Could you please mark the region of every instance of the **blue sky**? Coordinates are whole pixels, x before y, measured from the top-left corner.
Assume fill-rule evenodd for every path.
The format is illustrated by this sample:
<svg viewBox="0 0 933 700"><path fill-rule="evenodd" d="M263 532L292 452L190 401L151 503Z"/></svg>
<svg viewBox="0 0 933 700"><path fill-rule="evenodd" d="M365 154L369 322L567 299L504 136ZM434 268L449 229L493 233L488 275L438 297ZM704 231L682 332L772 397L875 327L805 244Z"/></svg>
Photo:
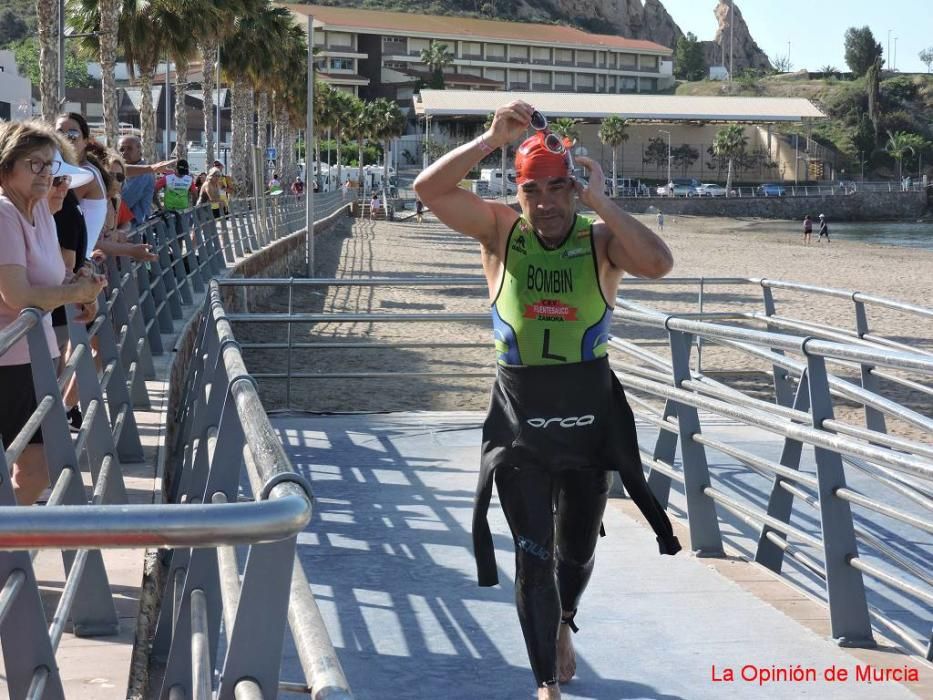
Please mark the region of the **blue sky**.
<svg viewBox="0 0 933 700"><path fill-rule="evenodd" d="M929 0L772 0L735 0L756 42L770 56L787 56L790 41L790 59L795 71L805 67L814 71L827 64L845 70L843 38L847 27L868 25L884 49L886 65L890 67L894 54L894 37L898 37L895 68L904 72L925 72L926 68L917 56L920 51L933 45L933 3ZM691 31L702 40L712 40L718 26L713 12L717 4L716 0L662 0L663 4L684 32ZM888 56L888 30L891 30L891 56Z"/></svg>

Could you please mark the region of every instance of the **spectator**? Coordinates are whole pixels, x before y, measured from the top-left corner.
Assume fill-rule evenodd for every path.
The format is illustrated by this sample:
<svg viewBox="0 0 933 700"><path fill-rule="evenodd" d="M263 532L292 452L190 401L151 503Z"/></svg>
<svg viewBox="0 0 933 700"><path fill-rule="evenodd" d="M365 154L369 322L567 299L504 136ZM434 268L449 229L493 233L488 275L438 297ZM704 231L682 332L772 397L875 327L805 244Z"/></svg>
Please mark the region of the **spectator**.
<svg viewBox="0 0 933 700"><path fill-rule="evenodd" d="M659 210L657 214L657 224L659 232L663 232L664 228L664 217L663 212Z"/></svg>
<svg viewBox="0 0 933 700"><path fill-rule="evenodd" d="M379 207L379 201L376 193L373 193L372 197L370 201L370 220L377 218Z"/></svg>
<svg viewBox="0 0 933 700"><path fill-rule="evenodd" d="M417 223L421 224L423 220L423 212L424 206L419 197L416 201L416 217Z"/></svg>
<svg viewBox="0 0 933 700"><path fill-rule="evenodd" d="M320 192L320 184L316 176L313 181L313 192L316 193Z"/></svg>
<svg viewBox="0 0 933 700"><path fill-rule="evenodd" d="M342 197L345 201L349 196L351 185L351 181L348 176L346 180L343 184L341 188L342 193Z"/></svg>
<svg viewBox="0 0 933 700"><path fill-rule="evenodd" d="M810 245L812 233L813 223L810 215L806 213L803 223L803 229L804 245Z"/></svg>
<svg viewBox="0 0 933 700"><path fill-rule="evenodd" d="M110 151L107 155L107 173L111 179L108 192L115 215L115 219L111 228L105 231L98 243L98 248L107 255L128 257L141 262L150 262L156 260L157 256L152 252L150 246L144 242L134 243L128 242L127 236L133 216L126 207L121 196L121 190L126 179L124 162L117 153Z"/></svg>
<svg viewBox="0 0 933 700"><path fill-rule="evenodd" d="M304 194L304 183L300 176L296 176L296 177L290 188L292 193L297 197Z"/></svg>
<svg viewBox="0 0 933 700"><path fill-rule="evenodd" d="M222 211L221 209L223 204L221 196L220 185L220 181L222 176L220 170L216 168L212 168L208 175L207 179L200 188L197 205L210 203L212 212L214 218L220 218Z"/></svg>
<svg viewBox="0 0 933 700"><path fill-rule="evenodd" d="M80 166L88 170L93 176L93 181L75 189L85 220L87 231L87 248L86 252L89 257L107 222L109 207L107 196L107 184L101 171L105 168L94 155L88 153L88 146L92 143L89 126L84 116L74 111L58 115L55 128L70 141Z"/></svg>
<svg viewBox="0 0 933 700"><path fill-rule="evenodd" d="M49 208L54 217L60 250L67 270L75 274L84 268L86 261L87 231L78 200L71 188L91 181L94 177L85 170L79 170L81 176L54 176L48 196ZM65 362L69 354L69 330L65 306L59 306L51 312L52 325L60 354L59 373L63 370ZM65 391L63 398L67 418L72 429L77 430L82 426L83 418L78 402L77 388L73 379ZM70 158L71 149L65 139L59 139L62 158ZM96 312L96 303L82 308L81 316L93 316Z"/></svg>
<svg viewBox="0 0 933 700"><path fill-rule="evenodd" d="M134 175L131 171L123 187L122 196L125 203L132 213L134 222L137 226L142 223L150 216L155 185L155 176L150 172ZM126 163L131 166L147 165L142 157L142 149L140 139L132 134L121 138L119 144L119 150Z"/></svg>
<svg viewBox="0 0 933 700"><path fill-rule="evenodd" d="M80 175L58 157L59 140L46 125L35 121L0 123L0 228L5 236L0 251L0 329L12 323L23 309L30 307L51 310L65 303L93 304L104 285L103 277L84 274L66 280L66 267L59 249L54 220L49 208L48 195L54 177L76 177L76 182ZM22 338L0 357L0 383L4 390L4 399L0 404L0 434L4 445L9 445L23 427L37 406L27 340ZM43 450L41 431L37 431L12 467L12 487L20 504L33 504L50 480ZM49 315L41 320L51 356L57 359L59 352Z"/></svg>
<svg viewBox="0 0 933 700"><path fill-rule="evenodd" d="M278 174L274 172L268 184L268 194L275 196L282 194L283 190Z"/></svg>
<svg viewBox="0 0 933 700"><path fill-rule="evenodd" d="M218 160L214 160L212 167L218 169L221 173L219 185L220 187L222 200L224 204L223 210L227 210L229 207L229 199L233 196L235 188L232 178L228 175L224 174L224 166L222 162Z"/></svg>

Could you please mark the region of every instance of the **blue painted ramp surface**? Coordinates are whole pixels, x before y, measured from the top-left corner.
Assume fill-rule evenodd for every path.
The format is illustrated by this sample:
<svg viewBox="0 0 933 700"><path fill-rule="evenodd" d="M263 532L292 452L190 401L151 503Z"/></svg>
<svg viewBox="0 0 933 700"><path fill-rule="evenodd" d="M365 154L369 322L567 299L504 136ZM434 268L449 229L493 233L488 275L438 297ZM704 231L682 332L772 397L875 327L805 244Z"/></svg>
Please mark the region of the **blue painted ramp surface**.
<svg viewBox="0 0 933 700"><path fill-rule="evenodd" d="M314 519L299 539L299 555L356 698L481 699L532 698L534 685L514 608L512 540L495 498L490 513L502 584L494 588L477 588L470 536L472 501L477 475L482 415L475 413L397 413L368 415L273 415L273 421L297 470L312 480L317 499ZM796 683L712 682L712 672L746 665L815 668L819 674L832 665L853 670L860 661L765 603L687 553L661 558L650 529L629 517L613 499L604 518L608 536L598 544L596 569L577 618L582 631L576 637L579 676L562 690L564 699L656 698L661 700L719 698L837 698L894 699L918 697L897 683ZM284 679L302 678L293 648L282 661ZM893 656L890 666L901 666Z"/></svg>

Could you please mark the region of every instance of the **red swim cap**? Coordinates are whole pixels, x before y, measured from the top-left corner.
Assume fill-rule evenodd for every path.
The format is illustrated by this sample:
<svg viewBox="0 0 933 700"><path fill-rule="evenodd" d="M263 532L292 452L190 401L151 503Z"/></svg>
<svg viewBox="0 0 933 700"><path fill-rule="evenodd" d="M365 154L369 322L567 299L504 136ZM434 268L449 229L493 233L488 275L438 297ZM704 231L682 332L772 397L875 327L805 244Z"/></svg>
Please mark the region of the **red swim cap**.
<svg viewBox="0 0 933 700"><path fill-rule="evenodd" d="M570 173L569 163L566 153L560 154L554 153L545 146L543 132L537 132L522 143L517 150L514 163L516 172L516 181L520 184L526 181L551 177L567 177ZM565 148L569 148L565 140Z"/></svg>

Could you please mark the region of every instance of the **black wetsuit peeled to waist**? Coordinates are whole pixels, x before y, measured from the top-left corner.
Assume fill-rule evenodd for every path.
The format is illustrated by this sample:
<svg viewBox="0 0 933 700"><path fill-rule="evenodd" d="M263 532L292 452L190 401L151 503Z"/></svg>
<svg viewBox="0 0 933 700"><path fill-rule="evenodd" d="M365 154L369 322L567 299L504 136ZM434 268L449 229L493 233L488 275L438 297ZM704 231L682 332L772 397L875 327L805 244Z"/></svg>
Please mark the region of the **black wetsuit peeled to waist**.
<svg viewBox="0 0 933 700"><path fill-rule="evenodd" d="M593 568L595 545L600 530L612 471L619 471L625 488L656 533L661 554L674 554L681 548L665 512L648 488L641 464L633 415L621 385L609 367L606 349L611 309L601 295L590 221L578 216L563 243L554 250L545 248L524 218L517 221L509 236L503 281L492 308L500 364L483 430L482 461L473 514L473 541L480 586L499 583L493 543L486 516L494 482L513 537L516 555L516 602L532 668L539 686L557 682L556 640L562 610L574 613Z"/></svg>

